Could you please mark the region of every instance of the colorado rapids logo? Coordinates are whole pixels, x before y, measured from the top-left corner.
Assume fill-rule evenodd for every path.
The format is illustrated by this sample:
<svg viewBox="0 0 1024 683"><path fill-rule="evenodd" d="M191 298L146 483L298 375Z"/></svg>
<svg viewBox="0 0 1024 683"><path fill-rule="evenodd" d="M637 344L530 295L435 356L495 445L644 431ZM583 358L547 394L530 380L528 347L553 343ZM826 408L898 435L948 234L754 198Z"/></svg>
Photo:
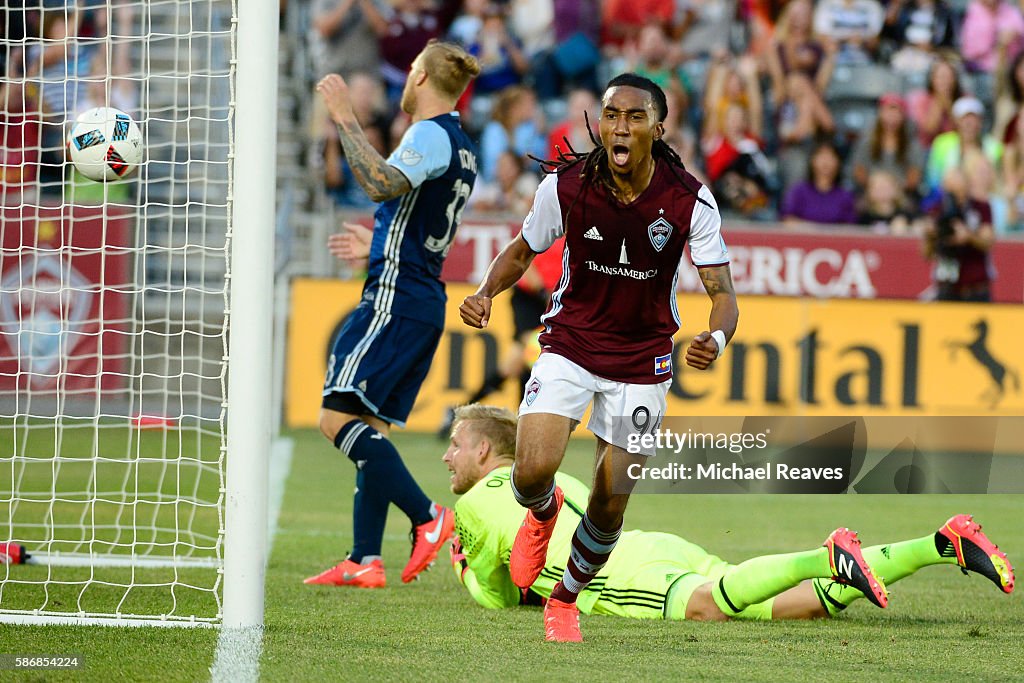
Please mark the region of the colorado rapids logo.
<svg viewBox="0 0 1024 683"><path fill-rule="evenodd" d="M0 327L6 334L0 336L0 356L17 357L20 383L26 381L29 388L52 388L62 381L62 364L76 357L76 349L82 340L95 333L102 321L89 321L95 295L88 289L93 283L76 269L70 260L65 260L54 254L42 254L34 259L32 270L19 268L16 261L0 278L0 292L21 292L21 295L0 296ZM10 351L5 350L4 341L10 347Z"/></svg>
<svg viewBox="0 0 1024 683"><path fill-rule="evenodd" d="M660 252L668 242L674 227L663 218L659 218L647 227L650 240L656 251Z"/></svg>
<svg viewBox="0 0 1024 683"><path fill-rule="evenodd" d="M535 400L541 388L541 383L538 379L534 378L528 386L525 395L525 401L527 406L531 406Z"/></svg>

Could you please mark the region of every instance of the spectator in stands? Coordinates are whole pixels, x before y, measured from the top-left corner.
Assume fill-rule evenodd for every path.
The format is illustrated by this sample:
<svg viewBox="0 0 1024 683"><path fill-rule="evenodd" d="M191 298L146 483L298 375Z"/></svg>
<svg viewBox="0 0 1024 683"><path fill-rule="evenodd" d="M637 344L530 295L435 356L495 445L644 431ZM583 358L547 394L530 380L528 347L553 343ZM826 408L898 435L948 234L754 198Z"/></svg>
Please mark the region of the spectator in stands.
<svg viewBox="0 0 1024 683"><path fill-rule="evenodd" d="M893 69L900 74L904 74L913 79L926 76L935 59L935 52L931 43L931 36L927 28L917 25L910 25L901 37L901 42L892 55L890 62Z"/></svg>
<svg viewBox="0 0 1024 683"><path fill-rule="evenodd" d="M737 19L744 23L747 34L747 53L763 62L771 45L771 41L777 29L777 23L785 6L793 0L737 0Z"/></svg>
<svg viewBox="0 0 1024 683"><path fill-rule="evenodd" d="M813 5L810 0L793 0L782 10L766 58L768 71L771 78L773 99L777 107L786 98L786 81L789 74L795 71L804 73L811 81L817 92L823 96L827 88L833 72L835 57L835 49L827 49L825 45L815 38L812 31ZM836 43L829 41L827 46L834 48Z"/></svg>
<svg viewBox="0 0 1024 683"><path fill-rule="evenodd" d="M807 222L826 224L852 224L857 222L854 194L841 187L841 172L842 164L838 151L832 142L825 141L817 144L811 154L807 172L807 179L790 188L786 194L780 212L783 220L788 223Z"/></svg>
<svg viewBox="0 0 1024 683"><path fill-rule="evenodd" d="M994 241L991 208L988 202L971 197L966 171L958 166L946 170L942 183L942 199L935 211L933 220L925 230L924 254L935 261L933 276L937 291L937 299L941 301L963 301L986 302L991 300L991 279L989 253Z"/></svg>
<svg viewBox="0 0 1024 683"><path fill-rule="evenodd" d="M548 152L545 159L558 159L559 151L566 152L573 150L580 152L589 152L593 147L593 139L597 134L597 126L599 111L597 99L591 91L584 89L574 89L567 98L567 117L551 129L548 138ZM588 117L591 124L591 130L588 131L587 124Z"/></svg>
<svg viewBox="0 0 1024 683"><path fill-rule="evenodd" d="M890 4L888 14L893 18L890 33L895 42L896 51L891 60L892 67L899 72L914 75L926 74L937 53L954 51L957 43L958 18L945 0L898 0Z"/></svg>
<svg viewBox="0 0 1024 683"><path fill-rule="evenodd" d="M977 200L987 202L991 208L993 228L997 234L1007 232L1010 219L1010 210L1009 203L1001 190L1000 185L997 181L996 167L984 154L977 150L971 150L965 155L963 165L968 181L968 189L971 196Z"/></svg>
<svg viewBox="0 0 1024 683"><path fill-rule="evenodd" d="M926 181L932 190L938 189L950 169L961 166L968 153L972 151L979 151L994 165L999 165L1002 153L1002 144L990 135L983 134L983 124L985 112L984 105L976 98L969 96L958 99L953 106L953 114L956 130L942 134L935 138L928 157L926 172Z"/></svg>
<svg viewBox="0 0 1024 683"><path fill-rule="evenodd" d="M1008 223L1014 231L1024 229L1024 116L1018 116L1013 119L1013 135L1011 139L1006 145L1002 161L1003 181L1003 190L1008 203L1009 212Z"/></svg>
<svg viewBox="0 0 1024 683"><path fill-rule="evenodd" d="M859 188L867 188L869 176L878 171L886 171L891 177L903 179L900 192L908 202L916 202L920 193L925 159L924 152L912 132L906 114L906 103L897 93L887 93L880 98L877 117L870 135L862 136L855 147L852 159L854 181Z"/></svg>
<svg viewBox="0 0 1024 683"><path fill-rule="evenodd" d="M836 63L846 65L866 64L872 61L884 23L885 13L881 4L875 0L820 0L814 12L814 28L819 37L836 42L837 50Z"/></svg>
<svg viewBox="0 0 1024 683"><path fill-rule="evenodd" d="M807 166L811 149L817 140L834 134L835 126L831 113L805 73L793 70L786 78L786 96L777 110L777 120L775 130L779 143L778 155L780 180L783 187L789 187L802 177Z"/></svg>
<svg viewBox="0 0 1024 683"><path fill-rule="evenodd" d="M858 202L858 223L869 226L876 232L890 234L905 234L911 231L915 215L912 205L908 200L902 182L891 173L885 170L872 171L867 180L864 193Z"/></svg>
<svg viewBox="0 0 1024 683"><path fill-rule="evenodd" d="M769 218L765 214L770 204L770 180L773 176L773 167L763 152L763 143L751 130L748 122L746 109L734 104L727 108L724 125L720 132L704 140L705 167L721 209L734 212L745 218Z"/></svg>
<svg viewBox="0 0 1024 683"><path fill-rule="evenodd" d="M62 6L45 10L42 14L38 40L30 41L25 53L25 76L30 97L37 103L41 113L39 181L43 194L61 194L64 178L65 147L64 140L66 131L87 102L86 79L89 73L91 55L87 45L78 39L81 16L76 8Z"/></svg>
<svg viewBox="0 0 1024 683"><path fill-rule="evenodd" d="M374 73L380 66L378 42L363 10L361 0L314 0L312 7L313 48L312 53L317 78L329 73L338 73L347 78L355 72Z"/></svg>
<svg viewBox="0 0 1024 683"><path fill-rule="evenodd" d="M538 121L539 115L536 96L530 89L523 86L510 86L496 96L491 121L486 124L482 133L480 147L480 177L486 182L495 182L498 159L503 152L511 150L520 156L542 156L546 150L546 138L541 134L542 127Z"/></svg>
<svg viewBox="0 0 1024 683"><path fill-rule="evenodd" d="M328 194L339 208L371 209L376 206L357 183L345 158L336 127L326 110L322 115L323 135L322 139L325 186ZM366 73L355 73L347 80L355 115L372 147L384 157L390 152L389 137L389 125L386 113L387 105L382 85L379 79Z"/></svg>
<svg viewBox="0 0 1024 683"><path fill-rule="evenodd" d="M531 75L535 91L542 100L548 100L559 96L570 84L596 92L600 89L597 80L597 71L601 58L599 47L601 12L598 0L552 0L554 15L554 43L551 49L543 50L531 57L533 64Z"/></svg>
<svg viewBox="0 0 1024 683"><path fill-rule="evenodd" d="M1008 54L1015 54L1024 47L1024 17L1017 6L1003 0L970 0L961 30L962 40L962 53L968 70L974 72L991 73L995 71L1000 51L1004 51Z"/></svg>
<svg viewBox="0 0 1024 683"><path fill-rule="evenodd" d="M672 96L668 94L667 99L668 108L666 117L663 123L664 131L661 139L677 153L687 170L704 184L709 184L703 172L696 135L693 129L688 123L687 113Z"/></svg>
<svg viewBox="0 0 1024 683"><path fill-rule="evenodd" d="M493 4L488 0L464 0L463 11L453 22L448 33L448 39L461 45L467 47L476 41L479 32L483 25L485 12Z"/></svg>
<svg viewBox="0 0 1024 683"><path fill-rule="evenodd" d="M627 44L636 42L642 29L647 25L656 24L671 33L675 12L674 3L663 0L605 0L602 15L602 43L609 54L619 54Z"/></svg>
<svg viewBox="0 0 1024 683"><path fill-rule="evenodd" d="M509 33L503 8L499 5L491 3L484 11L483 22L475 40L467 46L467 51L478 59L482 71L474 82L474 93L478 95L487 95L495 93L511 85L518 84L529 68L529 63L516 39Z"/></svg>
<svg viewBox="0 0 1024 683"><path fill-rule="evenodd" d="M671 39L680 41L680 49L685 58L709 59L716 53L729 50L732 27L736 16L736 0L677 0L675 4L676 8L676 15L673 21Z"/></svg>
<svg viewBox="0 0 1024 683"><path fill-rule="evenodd" d="M727 111L731 106L737 106L743 109L750 134L759 139L763 133L763 105L758 76L757 64L753 58L746 56L736 59L727 53L717 53L707 76L704 94L704 105L705 119L703 129L703 138L708 139L717 138L722 135Z"/></svg>
<svg viewBox="0 0 1024 683"><path fill-rule="evenodd" d="M540 181L536 174L527 170L523 158L511 150L507 150L499 156L495 173L495 183L481 182L476 183L467 205L472 211L488 213L507 213L515 216L518 221L530 211L536 191Z"/></svg>
<svg viewBox="0 0 1024 683"><path fill-rule="evenodd" d="M1006 144L1012 143L1016 137L1017 133L1016 121L1024 104L1024 49L1009 61L1001 59L996 75L996 90L995 113L993 128L993 133Z"/></svg>
<svg viewBox="0 0 1024 683"><path fill-rule="evenodd" d="M380 54L380 70L385 82L388 100L391 109L396 111L411 63L431 39L442 37L446 34L458 11L462 0L437 0L436 4L428 0L395 0L393 5L378 5L372 0L359 0L362 11L378 39Z"/></svg>
<svg viewBox="0 0 1024 683"><path fill-rule="evenodd" d="M27 51L25 74L27 79L38 89L40 106L48 121L61 124L68 119L72 121L85 99L86 77L89 73L91 53L83 42L78 40L78 32L81 16L74 7L62 8L48 9L43 13L41 25L41 39L30 45Z"/></svg>
<svg viewBox="0 0 1024 683"><path fill-rule="evenodd" d="M669 96L674 98L685 111L689 105L689 97L686 74L670 60L670 44L664 27L658 24L651 24L642 28L634 48L628 45L625 51L627 55L626 69L654 81Z"/></svg>
<svg viewBox="0 0 1024 683"><path fill-rule="evenodd" d="M115 25L112 31L108 25L108 11L101 7L92 12L91 27L94 37L101 40L91 59L84 100L79 108L80 112L94 107L113 106L134 116L138 115L138 91L137 80L131 77L132 71L129 37L134 34L135 6L126 2L113 5L111 11ZM81 205L98 205L108 203L129 203L137 180L133 177L121 180L99 183L86 179L71 165L64 198L70 203ZM118 36L108 41L107 36Z"/></svg>
<svg viewBox="0 0 1024 683"><path fill-rule="evenodd" d="M554 30L555 10L553 0L506 0L509 10L511 31L521 43L527 59L533 60L546 51L550 50L554 44Z"/></svg>
<svg viewBox="0 0 1024 683"><path fill-rule="evenodd" d="M954 120L952 112L953 103L963 96L963 92L958 71L952 63L944 58L939 58L933 64L929 72L926 89L912 92L907 96L908 113L917 130L919 142L926 150L931 144L937 135L954 130Z"/></svg>
<svg viewBox="0 0 1024 683"><path fill-rule="evenodd" d="M890 26L887 31L898 47L913 44L926 51L931 52L939 50L955 50L957 41L958 17L946 0L894 0L888 4L886 21Z"/></svg>

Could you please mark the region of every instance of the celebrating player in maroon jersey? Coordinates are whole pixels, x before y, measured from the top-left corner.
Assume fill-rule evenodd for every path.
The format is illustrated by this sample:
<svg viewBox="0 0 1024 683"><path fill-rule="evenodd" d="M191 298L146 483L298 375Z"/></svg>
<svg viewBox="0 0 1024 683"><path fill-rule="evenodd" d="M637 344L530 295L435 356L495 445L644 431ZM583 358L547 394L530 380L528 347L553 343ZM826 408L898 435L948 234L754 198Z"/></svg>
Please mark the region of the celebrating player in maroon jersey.
<svg viewBox="0 0 1024 683"><path fill-rule="evenodd" d="M718 357L737 327L738 313L717 206L710 191L686 171L680 159L662 139L667 108L665 93L651 80L626 73L611 80L603 96L599 145L592 153L562 155L541 184L521 233L495 258L476 294L466 298L459 311L466 325L486 327L493 297L516 283L535 256L564 234L563 274L542 322L542 354L535 365L520 408L513 490L517 499L528 511L509 558L511 579L521 587L530 587L544 568L546 550L563 497L554 480L570 435L592 400L593 410L588 426L598 439L594 488L574 537L569 561L544 610L546 639L556 641L581 641L575 599L607 561L619 537L630 488L626 468L644 457L627 452L628 424L647 430L664 416L672 369L673 336L679 328L675 284L686 242L712 303L708 329L693 338L686 353L686 364L703 371Z"/></svg>

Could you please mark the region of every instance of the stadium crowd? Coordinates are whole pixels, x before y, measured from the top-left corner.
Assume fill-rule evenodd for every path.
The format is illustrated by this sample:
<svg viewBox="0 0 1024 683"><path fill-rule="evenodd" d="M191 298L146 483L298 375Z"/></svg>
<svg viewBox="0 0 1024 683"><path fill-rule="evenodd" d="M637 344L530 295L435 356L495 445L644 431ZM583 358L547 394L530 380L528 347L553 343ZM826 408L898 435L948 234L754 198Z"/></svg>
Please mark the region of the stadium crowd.
<svg viewBox="0 0 1024 683"><path fill-rule="evenodd" d="M314 0L307 9L311 62L309 89L324 73L341 73L351 84L361 123L374 146L386 155L410 124L397 105L412 58L434 37L458 42L479 59L483 70L458 105L465 126L480 147L481 173L468 207L470 213L525 216L540 178L536 161L591 147L585 114L595 128L599 89L613 75L629 70L654 80L669 94L670 107L664 136L694 174L710 186L726 219L815 227L856 224L869 233L922 235L926 251L941 260L943 250L987 252L995 236L1024 231L1024 34L1022 8L1003 0L836 0ZM64 176L63 124L81 111L107 101L132 113L138 99L127 48L98 49L112 22L115 34L130 34L136 4L118 0L16 0L3 11L0 59L1 198L7 206L41 195L83 203L130 196L130 186L108 194ZM325 110L311 95L312 124L309 141L328 196L342 209L366 210L374 206L356 184Z"/></svg>
<svg viewBox="0 0 1024 683"><path fill-rule="evenodd" d="M876 233L926 233L954 198L960 171L966 171L970 201L983 205L996 234L1024 230L1024 143L1017 134L1024 91L1024 18L1018 6L1001 0L890 0L788 0L505 0L315 0L311 23L317 74L339 72L351 80L365 106L359 117L383 153L409 124L396 110L400 86L411 59L431 37L458 41L480 60L484 71L459 105L465 124L481 144L482 178L471 200L472 211L521 214L539 179L532 157L549 159L570 148L587 149L590 144L582 113L597 117L597 88L613 74L629 70L653 79L671 95L666 136L691 170L711 186L727 218L832 225L858 224ZM321 146L327 189L340 207L366 208L365 197L355 190L332 129L321 114L316 133Z"/></svg>

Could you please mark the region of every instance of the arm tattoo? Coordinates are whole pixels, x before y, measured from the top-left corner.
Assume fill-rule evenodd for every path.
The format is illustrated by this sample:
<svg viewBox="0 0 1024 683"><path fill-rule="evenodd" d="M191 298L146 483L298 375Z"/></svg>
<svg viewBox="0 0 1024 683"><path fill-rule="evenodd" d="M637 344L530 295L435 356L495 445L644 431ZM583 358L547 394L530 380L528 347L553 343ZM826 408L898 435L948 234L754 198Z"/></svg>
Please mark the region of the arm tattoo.
<svg viewBox="0 0 1024 683"><path fill-rule="evenodd" d="M728 265L699 269L700 277L709 296L713 298L719 294L730 294L734 295L733 282L732 284L731 273Z"/></svg>
<svg viewBox="0 0 1024 683"><path fill-rule="evenodd" d="M386 163L385 159L372 147L358 123L353 122L338 125L339 134L346 158L356 180L371 199L376 202L385 201L409 192L411 188L409 181L402 172Z"/></svg>

